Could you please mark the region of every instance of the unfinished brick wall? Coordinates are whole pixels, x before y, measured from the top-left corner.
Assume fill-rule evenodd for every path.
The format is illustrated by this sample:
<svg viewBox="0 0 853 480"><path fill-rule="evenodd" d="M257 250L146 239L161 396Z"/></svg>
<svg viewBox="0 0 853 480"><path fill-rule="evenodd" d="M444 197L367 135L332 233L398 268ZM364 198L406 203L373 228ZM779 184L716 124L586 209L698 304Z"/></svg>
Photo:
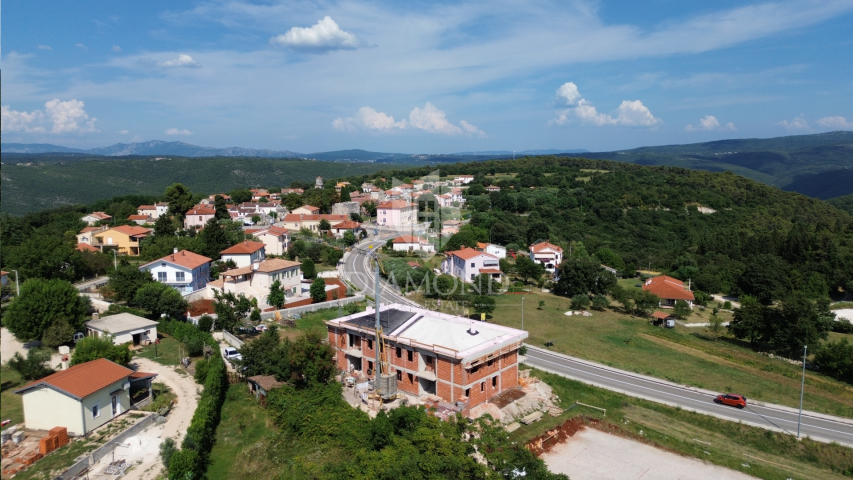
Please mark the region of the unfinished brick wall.
<svg viewBox="0 0 853 480"><path fill-rule="evenodd" d="M510 389L518 386L518 368L517 364L516 364L501 373L501 383L500 383L502 390Z"/></svg>

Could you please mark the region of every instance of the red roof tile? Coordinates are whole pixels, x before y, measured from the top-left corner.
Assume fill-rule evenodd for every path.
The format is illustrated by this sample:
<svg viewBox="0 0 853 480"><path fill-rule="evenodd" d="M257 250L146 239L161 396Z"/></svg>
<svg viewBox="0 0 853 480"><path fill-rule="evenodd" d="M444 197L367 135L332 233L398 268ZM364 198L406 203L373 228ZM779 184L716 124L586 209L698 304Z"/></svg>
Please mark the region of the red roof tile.
<svg viewBox="0 0 853 480"><path fill-rule="evenodd" d="M219 253L224 254L250 254L255 252L265 247L265 244L260 242L247 241L243 241Z"/></svg>
<svg viewBox="0 0 853 480"><path fill-rule="evenodd" d="M415 243L413 244L427 243L426 241L416 236L408 235L402 235L395 238L392 243Z"/></svg>
<svg viewBox="0 0 853 480"><path fill-rule="evenodd" d="M544 250L549 249L562 253L563 251L561 247L552 244L548 242L542 242L535 245L530 246L530 251L533 253L538 253Z"/></svg>
<svg viewBox="0 0 853 480"><path fill-rule="evenodd" d="M416 205L410 203L403 200L391 200L393 201L384 202L377 206L377 209L395 209L412 208L412 207L416 208Z"/></svg>
<svg viewBox="0 0 853 480"><path fill-rule="evenodd" d="M146 235L151 233L153 229L136 226L124 225L122 226L114 227L111 229L104 232L105 233L109 231L115 231L129 236L133 236Z"/></svg>
<svg viewBox="0 0 853 480"><path fill-rule="evenodd" d="M75 248L79 251L90 251L95 252L100 251L98 248L86 243L78 243Z"/></svg>
<svg viewBox="0 0 853 480"><path fill-rule="evenodd" d="M77 399L81 399L98 391L133 374L133 371L109 360L101 358L96 360L73 366L66 370L58 372L36 381L30 383L15 391L15 393L22 393L32 388L43 385L68 394Z"/></svg>
<svg viewBox="0 0 853 480"><path fill-rule="evenodd" d="M213 209L206 207L196 207L190 210L185 214L190 215L215 215L216 211Z"/></svg>
<svg viewBox="0 0 853 480"><path fill-rule="evenodd" d="M694 294L685 288L683 282L674 278L663 275L646 280L643 285L642 289L656 295L662 299L689 300L694 300Z"/></svg>
<svg viewBox="0 0 853 480"><path fill-rule="evenodd" d="M483 268L479 270L480 273L485 274L499 274L503 273L498 269L494 268Z"/></svg>
<svg viewBox="0 0 853 480"><path fill-rule="evenodd" d="M150 265L163 262L171 263L177 265L187 268L192 269L205 264L211 262L211 259L205 256L186 250L182 250L180 251L166 256L141 266L140 268Z"/></svg>
<svg viewBox="0 0 853 480"><path fill-rule="evenodd" d="M362 225L358 222L350 220L347 220L342 222L332 225L332 228L337 229L356 229Z"/></svg>
<svg viewBox="0 0 853 480"><path fill-rule="evenodd" d="M455 251L447 252L448 255L456 256L464 260L468 260L474 258L478 256L485 256L493 258L499 258L495 256L487 253L486 253L467 247L460 250Z"/></svg>

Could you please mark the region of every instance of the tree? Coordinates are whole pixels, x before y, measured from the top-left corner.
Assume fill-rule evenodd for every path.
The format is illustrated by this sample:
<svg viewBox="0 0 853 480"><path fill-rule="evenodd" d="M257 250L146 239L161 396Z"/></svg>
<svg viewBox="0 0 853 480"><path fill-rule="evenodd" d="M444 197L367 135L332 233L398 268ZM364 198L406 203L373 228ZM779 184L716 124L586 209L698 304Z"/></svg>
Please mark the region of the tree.
<svg viewBox="0 0 853 480"><path fill-rule="evenodd" d="M572 297L578 294L607 294L616 284L616 278L611 272L604 270L596 259L589 257L582 258L570 258L561 263L559 279L555 285L554 290L556 294Z"/></svg>
<svg viewBox="0 0 853 480"><path fill-rule="evenodd" d="M284 197L283 202L284 206L291 212L296 209L303 205L303 200L302 196L297 193L289 193Z"/></svg>
<svg viewBox="0 0 853 480"><path fill-rule="evenodd" d="M592 308L596 310L601 311L605 310L610 304L610 302L606 295L598 294L593 297L592 302Z"/></svg>
<svg viewBox="0 0 853 480"><path fill-rule="evenodd" d="M818 349L814 359L815 364L819 367L822 372L849 383L853 383L853 344L849 343L847 338L842 338L841 340L827 343Z"/></svg>
<svg viewBox="0 0 853 480"><path fill-rule="evenodd" d="M214 198L215 213L215 218L221 220L230 219L230 215L227 208L226 201L221 195L216 195Z"/></svg>
<svg viewBox="0 0 853 480"><path fill-rule="evenodd" d="M545 270L543 265L534 261L529 257L524 255L519 255L516 260L515 267L515 272L521 277L522 281L526 283L531 279L536 280L544 274Z"/></svg>
<svg viewBox="0 0 853 480"><path fill-rule="evenodd" d="M545 301L543 300L539 300L537 309L539 310L543 310L545 306Z"/></svg>
<svg viewBox="0 0 853 480"><path fill-rule="evenodd" d="M326 232L332 229L329 221L325 219L321 219L318 226L318 230L322 232Z"/></svg>
<svg viewBox="0 0 853 480"><path fill-rule="evenodd" d="M353 232L348 230L344 234L342 239L344 244L347 246L351 246L357 242L356 238Z"/></svg>
<svg viewBox="0 0 853 480"><path fill-rule="evenodd" d="M47 365L51 358L52 352L48 349L33 348L27 351L27 357L22 356L17 351L8 362L8 366L15 371L25 380L35 380L43 378L55 372Z"/></svg>
<svg viewBox="0 0 853 480"><path fill-rule="evenodd" d="M653 310L659 306L660 302L660 298L656 295L650 292L643 290L634 290L633 295L634 309L641 315L646 316L650 315Z"/></svg>
<svg viewBox="0 0 853 480"><path fill-rule="evenodd" d="M310 295L314 303L318 303L326 301L326 296L325 283L323 279L318 277L319 278L315 278L310 287Z"/></svg>
<svg viewBox="0 0 853 480"><path fill-rule="evenodd" d="M351 198L350 194L349 187L346 186L342 188L340 195L340 202L350 202Z"/></svg>
<svg viewBox="0 0 853 480"><path fill-rule="evenodd" d="M246 369L244 375L248 376L261 375L272 375L281 380L289 378L290 370L287 360L288 351L290 346L290 340L286 339L282 342L277 326L273 325L265 332L251 342L246 342L240 349L242 360L239 367Z"/></svg>
<svg viewBox="0 0 853 480"><path fill-rule="evenodd" d="M689 305L686 301L682 300L676 300L673 310L673 314L678 318L683 320L687 318L691 314L691 310Z"/></svg>
<svg viewBox="0 0 853 480"><path fill-rule="evenodd" d="M251 301L245 297L242 293L238 296L231 292L226 292L214 291L215 300L213 305L216 315L217 313L216 327L224 331L233 332L236 327L248 314L252 308Z"/></svg>
<svg viewBox="0 0 853 480"><path fill-rule="evenodd" d="M166 189L164 196L169 205L169 213L178 219L180 223L183 223L186 213L193 205L193 194L189 188L179 183L175 183Z"/></svg>
<svg viewBox="0 0 853 480"><path fill-rule="evenodd" d="M817 346L820 340L826 340L833 324L834 314L829 311L829 298L812 301L803 292L796 291L788 293L780 309L772 309L765 336L779 353L789 358L801 357L804 345Z"/></svg>
<svg viewBox="0 0 853 480"><path fill-rule="evenodd" d="M236 204L240 204L246 202L250 202L252 199L252 194L250 190L246 188L234 189L230 194L232 201Z"/></svg>
<svg viewBox="0 0 853 480"><path fill-rule="evenodd" d="M204 229L199 234L199 238L203 244L203 249L202 254L210 258L219 258L220 252L232 246L231 240L223 227L216 218L211 218L205 225Z"/></svg>
<svg viewBox="0 0 853 480"><path fill-rule="evenodd" d="M255 325L259 324L262 318L261 319L261 314L260 309L256 308L253 308L252 310L249 318L251 322Z"/></svg>
<svg viewBox="0 0 853 480"><path fill-rule="evenodd" d="M210 332L213 326L214 320L210 315L204 315L198 320L198 324L197 326L200 331L205 332Z"/></svg>
<svg viewBox="0 0 853 480"><path fill-rule="evenodd" d="M25 342L42 339L47 330L57 321L65 321L76 331L82 331L90 303L88 298L80 295L78 290L69 282L62 280L46 280L38 278L27 280L21 287L21 296L15 297L7 309L3 323L18 340Z"/></svg>
<svg viewBox="0 0 853 480"><path fill-rule="evenodd" d="M127 265L128 266L121 266L109 274L110 278L108 285L114 293L114 299L117 301L133 301L138 290L146 284L154 282L150 272L146 270L140 270L136 267Z"/></svg>
<svg viewBox="0 0 853 480"><path fill-rule="evenodd" d="M484 314L489 315L495 310L496 306L495 300L493 296L485 295L480 295L473 297L473 305L474 311L478 314Z"/></svg>
<svg viewBox="0 0 853 480"><path fill-rule="evenodd" d="M762 337L766 329L766 321L768 317L768 310L756 297L745 295L740 298L741 306L734 310L733 318L727 328L732 335L740 339L746 339L752 344L757 343Z"/></svg>
<svg viewBox="0 0 853 480"><path fill-rule="evenodd" d="M712 335L716 341L724 331L723 323L721 318L714 313L709 319L708 332Z"/></svg>
<svg viewBox="0 0 853 480"><path fill-rule="evenodd" d="M738 286L744 294L754 296L763 304L768 305L782 294L784 290L782 280L786 275L788 269L786 264L780 257L770 254L757 254L748 261L744 271L738 280Z"/></svg>
<svg viewBox="0 0 853 480"><path fill-rule="evenodd" d="M377 209L377 205L375 202L371 201L365 201L362 205L362 209L366 212L367 212L368 217L375 217L376 215Z"/></svg>
<svg viewBox="0 0 853 480"><path fill-rule="evenodd" d="M316 277L316 270L314 262L309 258L302 260L301 269L303 273L303 277L307 279L311 279Z"/></svg>
<svg viewBox="0 0 853 480"><path fill-rule="evenodd" d="M132 357L128 344L114 345L113 338L110 334L98 337L85 337L77 343L73 352L71 360L71 366L76 365L101 358L105 358L119 364L124 365L128 364Z"/></svg>
<svg viewBox="0 0 853 480"><path fill-rule="evenodd" d="M266 300L268 304L273 306L277 309L281 309L284 305L286 301L286 296L283 288L279 280L275 280L273 284L271 285L269 293Z"/></svg>
<svg viewBox="0 0 853 480"><path fill-rule="evenodd" d="M334 350L325 340L325 334L315 331L309 331L292 342L288 350L288 361L290 368L290 378L286 379L303 388L307 386L329 383L337 372L337 367L334 360Z"/></svg>
<svg viewBox="0 0 853 480"><path fill-rule="evenodd" d="M472 280L471 285L472 289L480 295L493 295L499 293L501 287L499 282L494 281L490 274L479 274Z"/></svg>
<svg viewBox="0 0 853 480"><path fill-rule="evenodd" d="M45 331L42 338L42 345L49 348L53 348L70 343L72 341L75 330L65 318L59 318L52 323Z"/></svg>
<svg viewBox="0 0 853 480"><path fill-rule="evenodd" d="M177 228L172 218L169 214L164 214L159 216L154 225L154 237L158 239L169 236L174 236Z"/></svg>
<svg viewBox="0 0 853 480"><path fill-rule="evenodd" d="M571 302L571 308L574 310L579 310L587 308L590 305L591 301L589 296L585 294L579 294L572 297Z"/></svg>
<svg viewBox="0 0 853 480"><path fill-rule="evenodd" d="M597 250L594 255L601 263L610 267L615 268L620 271L625 269L625 265L623 259L618 254L608 247L602 247Z"/></svg>
<svg viewBox="0 0 853 480"><path fill-rule="evenodd" d="M134 304L150 312L154 318L158 318L163 314L170 317L176 318L187 312L188 304L181 294L173 288L165 284L157 282L150 282L140 287L134 298Z"/></svg>

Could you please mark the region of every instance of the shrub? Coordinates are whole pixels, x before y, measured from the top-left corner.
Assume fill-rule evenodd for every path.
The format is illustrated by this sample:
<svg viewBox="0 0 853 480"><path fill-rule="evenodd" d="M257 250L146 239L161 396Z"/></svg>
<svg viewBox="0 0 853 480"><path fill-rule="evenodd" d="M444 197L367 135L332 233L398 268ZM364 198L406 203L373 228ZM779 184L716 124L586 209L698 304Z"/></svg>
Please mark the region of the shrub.
<svg viewBox="0 0 853 480"><path fill-rule="evenodd" d="M80 364L101 358L105 358L119 364L124 365L128 364L132 357L128 344L114 345L113 337L109 335L98 337L86 337L77 343L71 358L71 366Z"/></svg>
<svg viewBox="0 0 853 480"><path fill-rule="evenodd" d="M40 379L55 372L47 365L51 357L51 351L47 349L41 349L33 348L28 351L26 358L21 356L17 351L12 358L8 361L8 366L19 374L25 380L33 380Z"/></svg>
<svg viewBox="0 0 853 480"><path fill-rule="evenodd" d="M579 310L584 309L590 305L591 301L588 295L582 294L580 295L576 295L572 297L571 304L571 308L575 310Z"/></svg>
<svg viewBox="0 0 853 480"><path fill-rule="evenodd" d="M167 437L160 445L160 454L163 464L168 466L173 455L177 450L176 443L172 438Z"/></svg>
<svg viewBox="0 0 853 480"><path fill-rule="evenodd" d="M198 322L198 329L203 332L210 332L212 328L214 319L208 315L203 315Z"/></svg>

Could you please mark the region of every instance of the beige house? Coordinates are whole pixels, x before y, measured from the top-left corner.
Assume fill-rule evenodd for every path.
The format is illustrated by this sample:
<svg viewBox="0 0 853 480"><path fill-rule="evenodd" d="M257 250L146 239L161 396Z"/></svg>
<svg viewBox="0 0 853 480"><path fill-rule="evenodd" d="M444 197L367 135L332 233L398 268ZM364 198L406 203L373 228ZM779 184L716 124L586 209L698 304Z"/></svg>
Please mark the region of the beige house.
<svg viewBox="0 0 853 480"><path fill-rule="evenodd" d="M257 264L221 272L219 280L207 284L211 291L229 292L249 298L256 298L260 306L265 306L271 287L275 281L279 281L284 291L287 299L302 296L301 284L302 280L301 263L282 259L268 259Z"/></svg>
<svg viewBox="0 0 853 480"><path fill-rule="evenodd" d="M83 229L76 235L78 244L87 244L91 245L93 241L93 234L100 232L107 230L107 227L103 226L99 227L90 226Z"/></svg>
<svg viewBox="0 0 853 480"><path fill-rule="evenodd" d="M152 233L152 229L136 226L122 225L105 231L92 234L92 245L99 248L103 251L111 249L116 249L118 253L134 256L138 256L140 252L140 243L142 239Z"/></svg>
<svg viewBox="0 0 853 480"><path fill-rule="evenodd" d="M331 226L349 220L349 215L343 215L325 214L313 215L292 213L284 216L282 220L284 227L291 231L297 232L304 228L316 233L319 229L319 225L322 220L327 220Z"/></svg>
<svg viewBox="0 0 853 480"><path fill-rule="evenodd" d="M248 267L256 263L261 262L265 259L265 244L261 242L247 241L243 241L227 249L220 252L222 262L233 261L237 267Z"/></svg>
<svg viewBox="0 0 853 480"><path fill-rule="evenodd" d="M99 337L105 335L111 335L113 338L113 343L117 345L128 343L135 345L147 345L157 340L157 328L159 322L151 320L128 313L121 313L100 318L93 318L93 320L86 322L86 332L87 336Z"/></svg>
<svg viewBox="0 0 853 480"><path fill-rule="evenodd" d="M290 238L290 234L288 230L284 228L276 226L269 226L252 234L265 245L265 253L267 254L279 256L284 255L289 245Z"/></svg>
<svg viewBox="0 0 853 480"><path fill-rule="evenodd" d="M57 426L66 427L70 435L85 435L131 409L130 391L134 384L141 386L148 386L150 391L150 382L157 374L136 372L106 359L99 359L77 365L26 385L14 392L23 396L23 405L26 428L36 430L48 430Z"/></svg>
<svg viewBox="0 0 853 480"><path fill-rule="evenodd" d="M295 214L310 215L316 215L320 213L320 208L309 205L304 205L295 209L291 213Z"/></svg>

